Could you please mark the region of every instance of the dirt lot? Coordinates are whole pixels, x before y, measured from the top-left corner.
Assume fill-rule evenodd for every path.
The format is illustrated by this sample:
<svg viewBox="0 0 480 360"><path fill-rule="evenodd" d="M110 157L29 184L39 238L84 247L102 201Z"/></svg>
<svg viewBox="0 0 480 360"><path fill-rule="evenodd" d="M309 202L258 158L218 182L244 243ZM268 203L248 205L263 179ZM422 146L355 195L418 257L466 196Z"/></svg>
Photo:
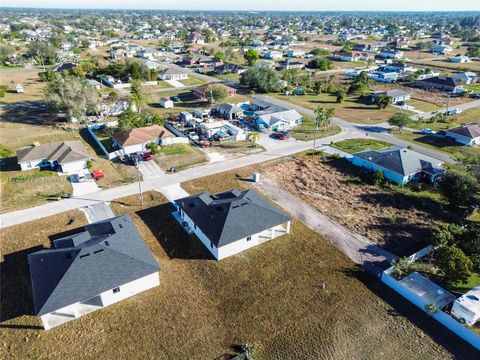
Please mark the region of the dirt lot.
<svg viewBox="0 0 480 360"><path fill-rule="evenodd" d="M351 230L357 232L382 245L388 250L398 255L407 255L417 250L425 244L425 239L429 234L429 228L439 220L439 215L435 215L436 206L430 210L425 206L417 206L423 201L427 203L426 199L415 198L414 196L367 185L351 174L359 174L359 170L344 160L338 159L331 162L322 162L310 159L296 157L292 160L278 163L264 170L264 175L273 180L284 188L315 207L324 214L336 220Z"/></svg>
<svg viewBox="0 0 480 360"><path fill-rule="evenodd" d="M43 358L56 359L72 358L72 344L75 344L75 357L85 359L146 359L229 359L237 353L239 345L248 341L254 343L259 359L395 359L418 358L426 359L473 358L472 350L452 337L425 315L407 304L377 282L372 282L343 255L326 241L297 221L293 222L292 233L220 262L211 260L198 240L188 236L170 215L172 207L159 193L145 193L145 208L138 208L138 197L125 198L111 204L116 214L128 213L161 265L160 286L49 331L39 330L40 321L33 316L27 265L25 259L26 254L48 244L50 236L82 225L86 219L77 212L56 216L8 228L2 231L0 246L5 260L2 264L2 334L1 351L9 359ZM237 181L231 172L215 184L227 188ZM447 344L449 351L434 342L429 333ZM323 282L327 284L323 291L318 285ZM407 318L417 319L414 326Z"/></svg>

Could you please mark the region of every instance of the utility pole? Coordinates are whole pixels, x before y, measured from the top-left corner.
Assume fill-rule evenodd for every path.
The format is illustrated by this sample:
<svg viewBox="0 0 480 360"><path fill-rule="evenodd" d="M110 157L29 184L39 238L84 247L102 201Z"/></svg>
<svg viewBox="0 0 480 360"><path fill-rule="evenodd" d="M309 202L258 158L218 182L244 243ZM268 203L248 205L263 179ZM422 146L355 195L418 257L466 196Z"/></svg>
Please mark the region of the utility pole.
<svg viewBox="0 0 480 360"><path fill-rule="evenodd" d="M142 195L141 180L141 175L138 164L138 162L137 160L135 165L137 170L138 185L139 189L139 195L142 207L144 205L143 194Z"/></svg>
<svg viewBox="0 0 480 360"><path fill-rule="evenodd" d="M446 114L448 114L450 101L450 94L449 96L448 94L447 99Z"/></svg>

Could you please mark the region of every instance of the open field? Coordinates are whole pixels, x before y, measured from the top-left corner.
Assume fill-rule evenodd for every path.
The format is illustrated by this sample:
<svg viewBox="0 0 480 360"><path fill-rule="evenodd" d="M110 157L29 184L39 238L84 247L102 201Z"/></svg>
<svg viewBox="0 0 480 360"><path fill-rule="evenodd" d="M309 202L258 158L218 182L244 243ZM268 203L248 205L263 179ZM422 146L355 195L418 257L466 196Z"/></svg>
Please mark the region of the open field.
<svg viewBox="0 0 480 360"><path fill-rule="evenodd" d="M418 129L420 130L425 128L429 128L433 130L445 130L465 123L480 122L480 108L472 108L463 111L463 112L457 115L448 116L445 121L438 121L433 123L428 121L419 122L415 121L410 122L408 125L409 128Z"/></svg>
<svg viewBox="0 0 480 360"><path fill-rule="evenodd" d="M240 75L235 73L225 74L216 74L212 72L212 74L209 74L209 75L225 81L235 81L235 82L240 80Z"/></svg>
<svg viewBox="0 0 480 360"><path fill-rule="evenodd" d="M325 93L322 93L317 96L313 95L292 96L288 96L277 94L269 94L272 96L281 100L288 101L303 107L314 110L318 107L331 108L335 108L335 116L346 120L358 123L369 123L369 124L385 122L395 113L400 110L390 106L380 111L375 104L360 102L357 97L347 96L345 100L342 104L336 103L336 96Z"/></svg>
<svg viewBox="0 0 480 360"><path fill-rule="evenodd" d="M24 70L26 71L4 72L0 72L0 84L8 86L8 89L4 98L0 99L0 103L16 103L28 101L41 101L43 98L43 90L45 83L39 80L39 70ZM17 84L22 84L24 87L24 93L16 93L15 86Z"/></svg>
<svg viewBox="0 0 480 360"><path fill-rule="evenodd" d="M50 236L82 226L86 220L80 212L71 212L11 227L2 231L0 244L3 257L2 268L2 352L10 359L41 358L62 359L71 357L71 344L75 342L77 358L147 358L170 359L187 358L210 359L228 359L237 353L239 345L248 342L254 343L258 359L336 359L340 358L397 359L421 357L425 359L472 358L473 351L412 306L358 269L331 244L296 220L293 224L292 233L219 262L211 260L207 251L196 238L187 235L170 214L173 208L163 196L154 192L144 194L145 205L141 208L137 196L121 199L111 203L115 214L129 214L148 245L161 265L160 286L46 332L39 328L40 320L32 315L32 301L25 255L48 245ZM236 186L240 182L231 171L221 176L199 179L198 185L208 183L203 189L219 191ZM437 340L445 343L448 350L439 345L428 335L433 333ZM320 283L326 283L326 290L319 287ZM92 342L103 346L91 346Z"/></svg>
<svg viewBox="0 0 480 360"><path fill-rule="evenodd" d="M178 81L181 83L185 85L186 86L198 86L206 83L206 81L198 77L196 77L193 75L189 75L188 79L180 80Z"/></svg>
<svg viewBox="0 0 480 360"><path fill-rule="evenodd" d="M443 60L423 59L419 61L415 60L411 61L415 64L422 65L427 67L436 68L442 70L452 71L456 72L465 71L469 71L480 72L480 61L473 61L469 63L455 63L449 62L447 59ZM453 55L449 55L448 57L455 56Z"/></svg>
<svg viewBox="0 0 480 360"><path fill-rule="evenodd" d="M379 150L391 146L389 143L382 141L374 139L364 139L358 138L360 139L352 139L340 141L333 144L332 143L332 147L336 148L351 154L366 150Z"/></svg>
<svg viewBox="0 0 480 360"><path fill-rule="evenodd" d="M418 110L425 112L438 111L441 107L441 106L417 99L411 99L405 102L407 103L407 104L414 107Z"/></svg>
<svg viewBox="0 0 480 360"><path fill-rule="evenodd" d="M206 162L207 160L205 153L198 149L188 144L174 144L176 145L165 146L160 148L160 153L154 156L155 161L163 170L167 170L175 166L177 170L180 170L196 165Z"/></svg>

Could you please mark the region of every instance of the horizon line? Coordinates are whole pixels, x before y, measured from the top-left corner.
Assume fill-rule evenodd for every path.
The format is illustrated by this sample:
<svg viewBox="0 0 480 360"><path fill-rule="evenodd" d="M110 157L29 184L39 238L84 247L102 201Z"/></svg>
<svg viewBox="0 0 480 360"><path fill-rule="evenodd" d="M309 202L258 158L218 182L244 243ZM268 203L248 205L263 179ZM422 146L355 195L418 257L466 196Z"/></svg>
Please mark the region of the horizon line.
<svg viewBox="0 0 480 360"><path fill-rule="evenodd" d="M126 10L149 11L171 11L186 12L191 11L226 12L282 12L291 13L312 12L316 13L321 12L351 12L370 13L374 12L395 13L454 13L471 12L480 14L480 10L475 9L461 10L389 10L385 9L383 10L379 9L373 10L358 10L354 9L344 10L292 10L270 9L217 9L219 10L211 9L178 9L156 8L126 8L98 7L100 8L92 7L48 7L26 6L21 6L19 7L12 5L5 6L0 4L0 8L5 9L34 9L57 10L110 10L119 11Z"/></svg>

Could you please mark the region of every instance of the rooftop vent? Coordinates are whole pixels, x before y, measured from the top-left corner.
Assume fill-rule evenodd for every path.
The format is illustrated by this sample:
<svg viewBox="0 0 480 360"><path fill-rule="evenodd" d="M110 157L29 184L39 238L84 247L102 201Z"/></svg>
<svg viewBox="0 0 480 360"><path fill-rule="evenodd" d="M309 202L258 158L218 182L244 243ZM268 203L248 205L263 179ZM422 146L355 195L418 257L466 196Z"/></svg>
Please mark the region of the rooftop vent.
<svg viewBox="0 0 480 360"><path fill-rule="evenodd" d="M90 256L90 253L86 253L88 254L80 255L80 259Z"/></svg>
<svg viewBox="0 0 480 360"><path fill-rule="evenodd" d="M104 251L104 249L100 249L95 251L94 250L94 254L96 254L100 253Z"/></svg>
<svg viewBox="0 0 480 360"><path fill-rule="evenodd" d="M110 246L109 241L106 241L104 242L106 246Z"/></svg>

